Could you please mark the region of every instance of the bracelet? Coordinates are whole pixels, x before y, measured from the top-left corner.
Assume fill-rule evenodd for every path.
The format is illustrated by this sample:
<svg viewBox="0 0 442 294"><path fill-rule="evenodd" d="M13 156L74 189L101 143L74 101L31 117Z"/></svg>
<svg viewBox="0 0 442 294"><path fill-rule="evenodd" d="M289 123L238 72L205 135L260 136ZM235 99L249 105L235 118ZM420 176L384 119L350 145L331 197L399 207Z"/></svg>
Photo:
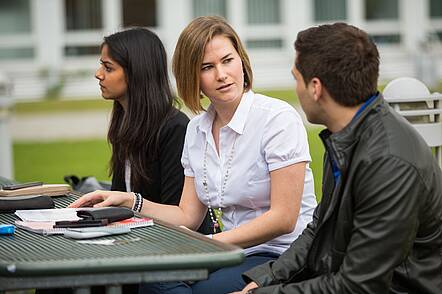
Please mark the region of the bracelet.
<svg viewBox="0 0 442 294"><path fill-rule="evenodd" d="M132 208L133 211L137 212L141 212L142 207L143 203L143 198L141 194L139 193L133 193L134 195L134 204Z"/></svg>
<svg viewBox="0 0 442 294"><path fill-rule="evenodd" d="M213 239L213 234L208 234L204 236L208 237L206 238Z"/></svg>

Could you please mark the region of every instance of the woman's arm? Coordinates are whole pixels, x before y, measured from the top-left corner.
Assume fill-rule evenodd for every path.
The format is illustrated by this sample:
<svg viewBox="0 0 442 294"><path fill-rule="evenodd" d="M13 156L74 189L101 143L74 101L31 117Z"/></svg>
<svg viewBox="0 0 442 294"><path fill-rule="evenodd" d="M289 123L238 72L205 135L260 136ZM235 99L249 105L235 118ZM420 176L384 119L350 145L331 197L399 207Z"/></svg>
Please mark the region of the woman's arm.
<svg viewBox="0 0 442 294"><path fill-rule="evenodd" d="M234 229L214 235L213 238L223 242L235 244L244 247L248 247L263 243L284 234L291 233L296 225L300 209L303 192L306 162L300 162L270 172L271 186L271 198L270 209L266 212L253 220Z"/></svg>
<svg viewBox="0 0 442 294"><path fill-rule="evenodd" d="M206 213L207 209L199 200L196 193L194 183L194 178L190 177L185 177L183 192L179 206L160 204L144 199L141 213L176 225L182 225L195 230L201 223ZM105 191L97 190L97 191L86 194L68 206L73 207L92 206L96 207L121 206L129 208L133 208L134 198L133 193L110 191Z"/></svg>

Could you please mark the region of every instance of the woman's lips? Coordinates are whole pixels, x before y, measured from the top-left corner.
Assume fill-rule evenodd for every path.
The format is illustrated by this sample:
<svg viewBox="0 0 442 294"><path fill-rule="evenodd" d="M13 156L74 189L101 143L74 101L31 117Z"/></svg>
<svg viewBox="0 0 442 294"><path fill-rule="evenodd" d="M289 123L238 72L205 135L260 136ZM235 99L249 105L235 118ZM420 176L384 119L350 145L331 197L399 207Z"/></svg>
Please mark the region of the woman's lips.
<svg viewBox="0 0 442 294"><path fill-rule="evenodd" d="M233 84L226 84L228 85L224 85L222 86L217 88L218 91L224 91L229 89Z"/></svg>

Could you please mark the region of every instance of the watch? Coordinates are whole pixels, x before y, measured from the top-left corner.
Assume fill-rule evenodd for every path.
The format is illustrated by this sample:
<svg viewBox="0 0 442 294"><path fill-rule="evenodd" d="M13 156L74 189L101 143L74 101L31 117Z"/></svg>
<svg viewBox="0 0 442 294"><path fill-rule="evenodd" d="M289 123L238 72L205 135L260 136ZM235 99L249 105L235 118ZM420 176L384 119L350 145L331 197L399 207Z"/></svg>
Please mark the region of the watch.
<svg viewBox="0 0 442 294"><path fill-rule="evenodd" d="M245 293L248 294L254 294L256 289L258 288L253 288L249 290Z"/></svg>

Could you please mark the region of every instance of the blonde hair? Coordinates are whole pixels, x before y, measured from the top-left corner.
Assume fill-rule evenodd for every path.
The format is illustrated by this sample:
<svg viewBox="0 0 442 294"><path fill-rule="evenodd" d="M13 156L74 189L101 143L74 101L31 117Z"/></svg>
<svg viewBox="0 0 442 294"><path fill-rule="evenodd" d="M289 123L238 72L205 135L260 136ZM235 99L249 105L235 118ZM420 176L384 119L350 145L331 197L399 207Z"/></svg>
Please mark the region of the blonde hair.
<svg viewBox="0 0 442 294"><path fill-rule="evenodd" d="M216 16L202 16L191 21L181 34L178 40L173 57L172 69L176 79L178 94L187 106L192 112L197 113L203 110L201 103L200 86L200 71L203 60L206 45L216 36L222 35L228 38L239 55L242 62L244 77L244 90L247 91L251 89L252 85L253 76L249 59L244 47L240 39L232 27L227 22L224 18Z"/></svg>

